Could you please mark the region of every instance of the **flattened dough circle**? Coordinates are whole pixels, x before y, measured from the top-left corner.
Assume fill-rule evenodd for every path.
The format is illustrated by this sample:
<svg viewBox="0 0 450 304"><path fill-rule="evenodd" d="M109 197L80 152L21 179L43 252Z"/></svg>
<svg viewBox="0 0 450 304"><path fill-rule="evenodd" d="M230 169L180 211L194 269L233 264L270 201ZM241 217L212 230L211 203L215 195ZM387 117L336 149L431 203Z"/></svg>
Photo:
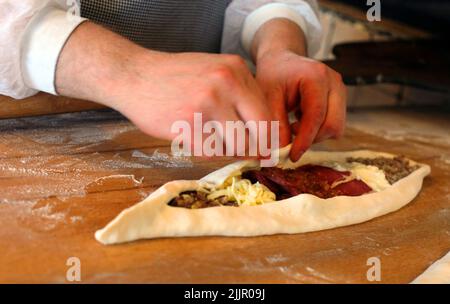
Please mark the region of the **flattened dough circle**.
<svg viewBox="0 0 450 304"><path fill-rule="evenodd" d="M180 180L166 183L141 202L123 211L105 227L95 233L96 239L103 244L116 244L141 239L168 237L219 235L224 236L253 236L279 234L292 234L322 230L361 223L397 210L409 203L420 191L424 177L430 173L430 166L420 163L419 169L380 192L375 192L359 196L339 196L327 199L322 199L309 194L302 194L283 200L256 206L226 207L215 207L200 209L191 209L169 206L168 202L183 191L197 190L206 185L221 185L228 176L244 169L258 167L258 161L240 161L229 165L212 173L197 181ZM345 161L347 157L375 158L380 156L395 157L391 154L365 150L346 152L307 151L296 164L287 160L288 148L280 150L281 168L293 168L309 163L319 163L327 161Z"/></svg>

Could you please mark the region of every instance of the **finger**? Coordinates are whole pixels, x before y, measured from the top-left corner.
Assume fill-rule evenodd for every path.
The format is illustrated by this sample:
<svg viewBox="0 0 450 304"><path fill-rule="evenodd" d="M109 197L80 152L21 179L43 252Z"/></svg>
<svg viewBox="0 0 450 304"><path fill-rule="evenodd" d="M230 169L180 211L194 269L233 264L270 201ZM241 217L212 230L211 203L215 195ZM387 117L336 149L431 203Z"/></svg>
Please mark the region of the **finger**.
<svg viewBox="0 0 450 304"><path fill-rule="evenodd" d="M283 91L281 88L275 88L266 93L267 98L272 114L273 120L279 122L279 135L277 139L279 147L283 147L289 144L292 139L292 135L289 123L288 113L286 109L286 103Z"/></svg>
<svg viewBox="0 0 450 304"><path fill-rule="evenodd" d="M214 121L219 125L215 131L218 131L217 137L219 142L223 143L222 147L217 147L217 149L222 149L224 155L229 156L245 156L247 152L248 142L247 135L244 139L243 143L240 142L239 137L239 129L237 134L232 127L237 123L242 122L241 118L235 110L234 108L228 105L221 108L215 109L213 113L210 114ZM205 147L209 147L211 142L206 138L210 136L208 133L203 140Z"/></svg>
<svg viewBox="0 0 450 304"><path fill-rule="evenodd" d="M299 129L293 142L290 154L291 161L297 161L300 157L310 146L313 142L326 116L328 100L328 84L326 80L325 81L309 80L300 87L300 93L302 97L301 108L302 114Z"/></svg>
<svg viewBox="0 0 450 304"><path fill-rule="evenodd" d="M220 100L226 105L235 111L242 122L246 123L246 127L250 129L248 133L250 138L247 142L250 144L245 146L249 148L252 143L252 149L258 148L258 131L257 126L260 121L264 121L269 122L271 119L270 112L265 98L261 90L242 59L237 56L221 56L230 67L230 69L222 71L228 76L224 78L228 81L221 81L220 85L224 86L220 92ZM216 106L215 112L219 111ZM217 112L217 116L222 115Z"/></svg>
<svg viewBox="0 0 450 304"><path fill-rule="evenodd" d="M258 155L260 155L260 148L259 141L264 140L270 149L270 140L271 136L270 131L270 123L272 119L271 112L267 103L266 99L258 87L255 91L251 91L248 89L243 88L241 94L235 95L235 107L238 114L245 123L253 124L252 125L256 124L256 129L250 130L251 143L257 146L250 147L248 148L256 149ZM267 128L260 131L259 128L259 122L266 122ZM259 133L263 135L263 137L259 137Z"/></svg>
<svg viewBox="0 0 450 304"><path fill-rule="evenodd" d="M324 122L320 128L314 142L319 142L331 138L337 138L341 137L344 131L346 118L346 89L342 82L339 81L339 78L337 78L332 83L330 92L328 98L328 107L326 116Z"/></svg>
<svg viewBox="0 0 450 304"><path fill-rule="evenodd" d="M299 131L300 127L300 123L301 122L297 121L295 122L290 125L291 133L293 134L297 134Z"/></svg>
<svg viewBox="0 0 450 304"><path fill-rule="evenodd" d="M236 56L227 56L223 58L232 66L232 70L235 74L235 79L239 81L229 88L227 97L235 106L237 112L244 122L254 124L256 123L257 128L251 129L249 135L251 138L250 143L256 146L248 148L256 149L259 156L260 154L260 148L266 147L270 150L271 142L271 134L270 123L273 117L268 103L264 94L247 66L241 58ZM259 130L260 122L266 122L267 128ZM258 144L260 141L264 141L265 145Z"/></svg>

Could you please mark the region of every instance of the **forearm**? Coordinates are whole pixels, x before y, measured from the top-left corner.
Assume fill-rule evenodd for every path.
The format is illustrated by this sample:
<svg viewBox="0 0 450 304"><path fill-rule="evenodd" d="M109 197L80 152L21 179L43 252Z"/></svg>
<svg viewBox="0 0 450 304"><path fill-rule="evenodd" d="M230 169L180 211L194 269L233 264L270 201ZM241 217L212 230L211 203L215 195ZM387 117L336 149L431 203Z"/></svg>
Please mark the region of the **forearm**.
<svg viewBox="0 0 450 304"><path fill-rule="evenodd" d="M122 95L121 88L131 83L142 65L140 61L149 60L151 51L145 49L114 33L100 26L90 22L85 22L76 29L67 42L62 51L57 64L55 82L57 92L61 95L89 100L104 104L115 108Z"/></svg>
<svg viewBox="0 0 450 304"><path fill-rule="evenodd" d="M288 19L276 18L265 23L257 32L251 46L251 53L254 61L257 63L258 59L269 53L280 51L285 51L287 50L302 56L306 56L307 52L307 49L305 36L301 28L296 24Z"/></svg>

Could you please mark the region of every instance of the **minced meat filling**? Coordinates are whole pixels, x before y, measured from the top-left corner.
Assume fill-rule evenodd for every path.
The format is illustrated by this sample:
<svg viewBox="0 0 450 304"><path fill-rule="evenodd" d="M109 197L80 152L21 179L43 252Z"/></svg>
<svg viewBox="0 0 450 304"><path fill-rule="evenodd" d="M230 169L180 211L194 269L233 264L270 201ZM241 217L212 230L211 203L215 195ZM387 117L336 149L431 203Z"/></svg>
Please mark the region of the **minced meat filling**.
<svg viewBox="0 0 450 304"><path fill-rule="evenodd" d="M397 156L393 158L380 157L372 158L355 158L351 157L347 158L347 162L357 162L366 165L374 166L378 168L383 171L388 182L392 184L403 178L407 176L411 173L420 167L417 165L412 166L407 159L403 156Z"/></svg>
<svg viewBox="0 0 450 304"><path fill-rule="evenodd" d="M230 201L224 196L219 197L213 200L207 199L207 193L199 191L187 191L182 193L178 196L171 200L169 203L170 206L178 207L182 207L191 209L195 209L211 207L220 206L238 206L236 202Z"/></svg>

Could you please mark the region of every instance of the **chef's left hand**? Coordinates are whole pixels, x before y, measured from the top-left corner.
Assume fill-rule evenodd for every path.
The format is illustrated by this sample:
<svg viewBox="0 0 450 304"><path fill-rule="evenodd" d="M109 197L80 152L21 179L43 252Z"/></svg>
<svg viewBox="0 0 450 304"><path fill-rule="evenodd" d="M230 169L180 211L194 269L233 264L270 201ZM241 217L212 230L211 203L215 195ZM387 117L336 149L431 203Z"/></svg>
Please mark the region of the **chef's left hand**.
<svg viewBox="0 0 450 304"><path fill-rule="evenodd" d="M276 119L280 121L280 146L285 146L291 142L291 132L295 134L290 156L293 161L298 160L303 153L314 143L331 138L338 138L343 134L346 116L346 88L342 80L341 75L324 64L301 55L304 51L305 46L295 45L296 41L292 37L303 37L300 29L290 21L275 22L273 27L264 29L256 38L263 39L260 35L265 34L264 41L272 41L271 45L262 43L255 51L256 70L256 78L267 99ZM289 126L288 115L290 111L295 111L297 121Z"/></svg>

